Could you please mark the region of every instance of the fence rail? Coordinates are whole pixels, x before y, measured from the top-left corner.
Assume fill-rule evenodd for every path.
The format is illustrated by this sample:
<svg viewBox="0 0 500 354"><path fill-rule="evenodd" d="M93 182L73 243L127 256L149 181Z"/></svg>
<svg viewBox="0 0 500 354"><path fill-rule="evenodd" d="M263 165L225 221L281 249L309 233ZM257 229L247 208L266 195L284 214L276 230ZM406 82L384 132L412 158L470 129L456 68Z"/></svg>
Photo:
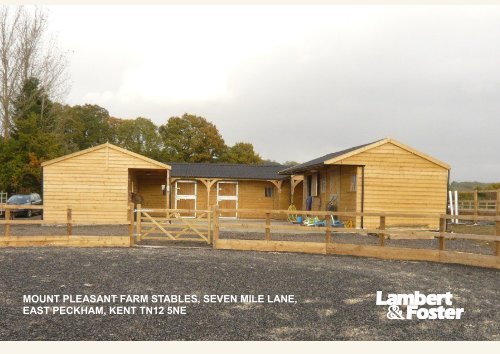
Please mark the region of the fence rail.
<svg viewBox="0 0 500 354"><path fill-rule="evenodd" d="M14 236L11 232L11 225L22 225L43 224L44 220L27 220L11 219L11 212L16 210L37 209L43 210L43 206L5 206L6 218L0 222L4 227L3 236L0 236L0 246L74 246L91 247L114 246L129 247L137 241L146 239L176 241L197 241L211 244L214 249L294 252L347 255L402 260L417 260L447 263L455 263L500 269L500 214L492 216L478 215L460 215L413 213L353 212L305 211L241 209L223 209L215 205L209 210L173 209L149 209L129 204L128 211L128 235L112 236L77 236L73 234L73 210L70 206L66 210L66 219L60 223L66 224L66 236ZM447 232L447 223L449 219L490 221L495 223L495 235L462 234ZM447 241L461 239L493 243L494 255L452 251L447 248ZM400 218L431 219L439 220L439 229L431 230L419 230L404 228L388 228L389 221ZM364 229L344 227L336 227L332 222L334 217L378 217L378 227ZM323 217L326 225L322 227L310 227L284 223L283 219L278 217L285 215L303 215ZM386 246L386 241L404 239L412 240L423 239L439 241L434 249ZM343 234L376 235L379 241L372 245L339 242L335 239L339 233ZM220 237L221 232L240 230L262 233L264 239L229 239ZM318 233L324 237L317 242L312 242L308 239L288 241L273 239L273 235L287 233L288 235ZM237 213L241 215L258 215L260 220L228 220L222 217L220 213ZM181 215L197 213L195 218Z"/></svg>
<svg viewBox="0 0 500 354"><path fill-rule="evenodd" d="M236 223L227 223L224 219L220 219L220 213L236 212L236 209L220 209L214 205L213 214L214 223L213 240L213 247L217 249L238 250L299 252L308 253L350 255L402 260L417 260L447 263L455 263L500 269L500 215L491 216L432 214L345 212L270 210L238 209L239 215L246 213L255 215L259 214L264 216L263 222L259 224L247 222L240 220ZM460 234L447 232L447 222L451 219L478 220L486 220L495 222L497 235ZM436 231L391 229L386 227L388 218L438 218L440 227ZM446 241L455 239L463 239L490 242L494 243L494 255L452 251L446 250ZM274 220L270 217L283 214L321 216L325 218L325 224L323 228L294 225L273 225ZM333 227L332 218L339 216L367 216L380 218L378 228L372 229L361 229L341 227ZM386 247L387 238L396 239L403 237L407 239L438 239L437 249L427 249L403 247ZM324 233L324 242L285 241L272 239L272 233L285 230L299 234L317 232ZM378 236L378 245L351 244L335 242L335 233L374 234ZM258 231L264 233L264 240L244 239L220 239L220 231L236 229Z"/></svg>
<svg viewBox="0 0 500 354"><path fill-rule="evenodd" d="M0 225L4 226L3 236L0 236L0 247L26 247L49 246L86 247L130 247L133 243L133 230L130 225L133 225L133 205L129 204L129 212L132 217L129 228L129 235L104 236L88 235L73 235L73 230L74 222L72 216L72 207L66 208L66 220L62 221L56 224L66 224L66 235L57 236L35 235L26 235L20 236L11 234L11 225L39 225L44 224L44 220L24 220L14 219L11 211L20 210L43 210L44 206L34 205L4 205L5 219L0 221Z"/></svg>
<svg viewBox="0 0 500 354"><path fill-rule="evenodd" d="M212 233L211 226L211 222L212 214L211 210L173 209L143 208L139 203L136 210L136 241L149 240L180 241L203 242L211 244L211 237ZM183 216L180 214L189 214L189 216Z"/></svg>
<svg viewBox="0 0 500 354"><path fill-rule="evenodd" d="M458 191L458 196L457 205L459 213L471 213L475 215L484 214L488 214L488 215L500 213L500 190L477 190L473 191Z"/></svg>

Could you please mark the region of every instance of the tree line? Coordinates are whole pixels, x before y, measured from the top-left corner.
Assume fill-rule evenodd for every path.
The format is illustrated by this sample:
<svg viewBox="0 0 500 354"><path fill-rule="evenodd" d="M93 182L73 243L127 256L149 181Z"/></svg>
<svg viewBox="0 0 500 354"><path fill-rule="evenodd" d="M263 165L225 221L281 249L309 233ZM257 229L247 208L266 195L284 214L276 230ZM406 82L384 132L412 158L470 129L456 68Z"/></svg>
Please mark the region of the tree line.
<svg viewBox="0 0 500 354"><path fill-rule="evenodd" d="M112 117L106 109L97 105L89 104L72 106L53 102L47 95L37 78L28 78L14 102L12 109L12 121L9 127L8 138L0 139L0 190L14 192L41 191L41 163L50 159L108 142L137 153L162 162L217 162L250 164L269 163L256 153L252 144L241 142L228 146L215 125L203 117L186 113L180 117L176 116L169 118L165 124L158 126L149 119L142 117L134 119L123 119Z"/></svg>
<svg viewBox="0 0 500 354"><path fill-rule="evenodd" d="M203 117L187 113L179 117L170 117L165 124L158 126L147 118L123 119L112 117L106 109L94 104L76 105L72 106L58 102L63 93L69 91L67 74L68 52L60 51L54 38L47 33L48 16L44 9L7 6L0 6L0 191L13 192L40 192L42 181L41 162L107 142L162 162L219 162L252 164L277 162L262 159L251 143L241 142L228 146L215 125Z"/></svg>

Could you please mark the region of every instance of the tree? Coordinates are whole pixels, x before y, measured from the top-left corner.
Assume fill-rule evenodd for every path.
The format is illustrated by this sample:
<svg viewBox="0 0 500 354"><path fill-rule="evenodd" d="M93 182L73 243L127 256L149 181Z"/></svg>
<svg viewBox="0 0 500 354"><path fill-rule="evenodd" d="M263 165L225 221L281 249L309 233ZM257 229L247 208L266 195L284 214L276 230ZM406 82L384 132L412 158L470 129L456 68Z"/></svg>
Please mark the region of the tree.
<svg viewBox="0 0 500 354"><path fill-rule="evenodd" d="M60 140L53 130L54 120L47 112L42 117L42 102L50 106L52 102L47 98L37 79L29 78L23 86L21 92L14 101L13 110L14 115L11 139L2 141L2 148L0 152L0 163L3 167L0 173L0 182L3 188L9 191L24 192L41 191L41 162L59 156L62 152ZM31 97L27 101L26 97Z"/></svg>
<svg viewBox="0 0 500 354"><path fill-rule="evenodd" d="M0 11L0 110L2 135L6 140L10 138L13 116L13 107L15 99L28 79L36 77L47 96L42 97L42 106L41 116L45 115L45 98L53 99L66 91L67 85L66 69L67 65L66 53L60 52L54 42L47 39L47 13L39 8L29 10L21 6L17 7L1 6Z"/></svg>
<svg viewBox="0 0 500 354"><path fill-rule="evenodd" d="M111 142L121 147L140 154L157 160L161 159L161 155L163 143L158 131L158 127L150 120L142 117L139 117L133 120L129 120L114 118L109 119Z"/></svg>
<svg viewBox="0 0 500 354"><path fill-rule="evenodd" d="M77 105L70 108L68 117L63 118L59 125L65 129L75 129L72 133L73 143L77 148L77 150L81 150L101 144L105 143L112 140L112 134L109 122L110 117L109 113L105 108L95 105L86 104L82 106Z"/></svg>
<svg viewBox="0 0 500 354"><path fill-rule="evenodd" d="M213 162L217 161L227 148L222 137L214 124L201 117L185 113L182 117L171 117L165 125L160 126L159 132L164 144L164 159L174 162Z"/></svg>
<svg viewBox="0 0 500 354"><path fill-rule="evenodd" d="M262 162L262 159L259 154L256 153L252 144L250 143L239 142L228 148L221 156L220 161L225 162L231 163L252 164L257 164Z"/></svg>

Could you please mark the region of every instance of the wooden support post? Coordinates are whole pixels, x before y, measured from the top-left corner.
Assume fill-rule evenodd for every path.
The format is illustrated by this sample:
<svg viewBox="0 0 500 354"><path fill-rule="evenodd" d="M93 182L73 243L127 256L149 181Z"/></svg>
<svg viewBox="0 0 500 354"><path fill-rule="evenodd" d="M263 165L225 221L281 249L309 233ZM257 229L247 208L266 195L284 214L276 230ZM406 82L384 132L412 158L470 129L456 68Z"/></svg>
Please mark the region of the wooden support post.
<svg viewBox="0 0 500 354"><path fill-rule="evenodd" d="M208 209L207 216L207 225L208 223L207 237L208 241L207 242L209 245L211 242L211 216L212 210L211 212L210 208L206 208Z"/></svg>
<svg viewBox="0 0 500 354"><path fill-rule="evenodd" d="M270 217L270 213L266 213L265 226L266 224L265 233L265 238L268 242L269 241L271 240L270 225L271 221Z"/></svg>
<svg viewBox="0 0 500 354"><path fill-rule="evenodd" d="M72 222L73 224L72 217L72 210L70 206L68 206L67 209L67 236L71 236L72 234Z"/></svg>
<svg viewBox="0 0 500 354"><path fill-rule="evenodd" d="M219 238L219 209L218 205L214 205L213 208L213 222L214 226L213 235L213 248L216 249L217 247L217 242Z"/></svg>
<svg viewBox="0 0 500 354"><path fill-rule="evenodd" d="M167 219L169 218L169 214L168 209L170 209L171 208L170 203L170 195L171 191L170 180L170 172L168 169L166 172L165 190L165 194L166 200L165 198L166 207L167 211L166 209L165 218Z"/></svg>
<svg viewBox="0 0 500 354"><path fill-rule="evenodd" d="M476 189L474 192L474 217L478 216L478 192ZM475 222L477 222L477 220L475 217L474 221Z"/></svg>
<svg viewBox="0 0 500 354"><path fill-rule="evenodd" d="M7 205L5 207L5 220L6 222L4 232L4 236L6 237L10 237L10 225L11 215L11 211Z"/></svg>
<svg viewBox="0 0 500 354"><path fill-rule="evenodd" d="M141 240L141 236L142 232L141 228L142 214L141 210L142 208L142 204L137 204L137 209L136 213L137 217L136 224L136 240L139 241Z"/></svg>
<svg viewBox="0 0 500 354"><path fill-rule="evenodd" d="M440 230L439 243L439 250L445 250L445 239L443 235L442 234L446 232L446 224L447 219L445 218L440 218L440 224L439 222L440 227L439 232Z"/></svg>
<svg viewBox="0 0 500 354"><path fill-rule="evenodd" d="M500 257L500 241L495 241L495 255L498 257ZM500 236L500 221L496 221L496 236Z"/></svg>
<svg viewBox="0 0 500 354"><path fill-rule="evenodd" d="M496 191L496 215L499 216L500 216L500 189Z"/></svg>
<svg viewBox="0 0 500 354"><path fill-rule="evenodd" d="M500 190L497 190L497 208L496 213L497 217L500 217L500 210L499 206L500 202ZM496 241L495 244L495 255L498 257L500 257L500 241ZM500 221L497 220L495 224L496 224L496 236L500 236Z"/></svg>
<svg viewBox="0 0 500 354"><path fill-rule="evenodd" d="M384 216L380 216L379 227L380 230L385 230L386 228L386 217ZM379 236L379 246L385 246L385 235L384 233L380 233Z"/></svg>
<svg viewBox="0 0 500 354"><path fill-rule="evenodd" d="M128 232L130 240L130 245L132 246L134 243L134 205L133 203L129 203L129 223Z"/></svg>
<svg viewBox="0 0 500 354"><path fill-rule="evenodd" d="M327 244L331 243L331 221L332 219L330 215L327 215L325 219L326 223L326 227L325 232L326 234L325 241Z"/></svg>

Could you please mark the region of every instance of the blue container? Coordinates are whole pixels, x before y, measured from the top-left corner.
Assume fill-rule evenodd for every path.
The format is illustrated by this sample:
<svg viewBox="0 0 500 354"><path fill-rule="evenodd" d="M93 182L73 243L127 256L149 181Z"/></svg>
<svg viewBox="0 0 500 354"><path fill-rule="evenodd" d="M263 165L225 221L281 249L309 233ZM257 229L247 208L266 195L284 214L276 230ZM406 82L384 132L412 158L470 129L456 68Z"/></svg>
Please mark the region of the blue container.
<svg viewBox="0 0 500 354"><path fill-rule="evenodd" d="M302 216L297 216L297 222L302 223Z"/></svg>

